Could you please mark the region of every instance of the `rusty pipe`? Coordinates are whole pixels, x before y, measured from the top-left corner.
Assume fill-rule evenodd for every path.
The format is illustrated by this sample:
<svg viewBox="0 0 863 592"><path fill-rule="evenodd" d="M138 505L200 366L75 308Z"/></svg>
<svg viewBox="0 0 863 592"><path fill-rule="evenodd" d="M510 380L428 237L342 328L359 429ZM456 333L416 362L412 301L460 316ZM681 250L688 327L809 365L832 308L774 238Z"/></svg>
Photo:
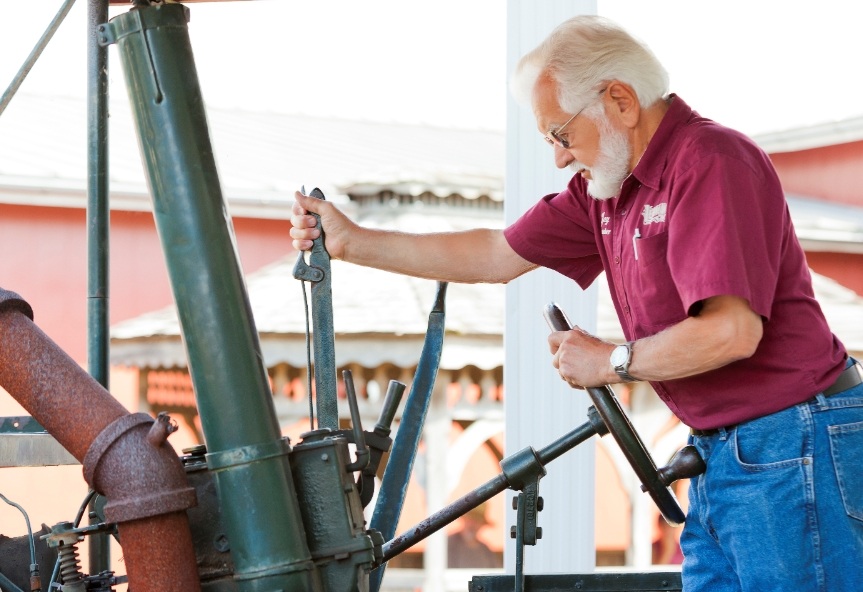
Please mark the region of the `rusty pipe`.
<svg viewBox="0 0 863 592"><path fill-rule="evenodd" d="M165 430L145 414L131 414L33 323L32 308L14 292L0 289L0 384L77 459L82 462L87 483L107 498L107 518L118 523L130 588L138 592L199 592L200 586L186 509L195 503L194 490L189 487L179 459L169 444L157 435Z"/></svg>

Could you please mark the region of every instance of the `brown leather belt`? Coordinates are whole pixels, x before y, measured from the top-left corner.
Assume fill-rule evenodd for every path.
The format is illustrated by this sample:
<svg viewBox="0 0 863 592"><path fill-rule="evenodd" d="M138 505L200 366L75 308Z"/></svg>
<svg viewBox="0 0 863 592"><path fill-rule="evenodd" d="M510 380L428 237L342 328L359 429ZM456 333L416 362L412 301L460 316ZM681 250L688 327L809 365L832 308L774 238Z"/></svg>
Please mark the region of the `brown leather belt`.
<svg viewBox="0 0 863 592"><path fill-rule="evenodd" d="M844 370L833 384L825 389L822 393L826 398L840 393L859 385L863 382L863 367L858 361ZM690 433L695 436L712 436L718 434L722 428L727 431L736 426L732 426L703 430L691 428Z"/></svg>

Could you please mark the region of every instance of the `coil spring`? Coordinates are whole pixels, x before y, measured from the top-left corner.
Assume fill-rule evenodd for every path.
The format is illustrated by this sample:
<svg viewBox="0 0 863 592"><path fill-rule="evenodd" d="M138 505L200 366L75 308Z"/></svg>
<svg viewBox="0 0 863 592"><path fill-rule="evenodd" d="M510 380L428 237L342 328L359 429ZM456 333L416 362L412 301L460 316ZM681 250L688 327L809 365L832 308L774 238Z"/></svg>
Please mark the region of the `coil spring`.
<svg viewBox="0 0 863 592"><path fill-rule="evenodd" d="M73 584L83 579L77 546L75 543L67 544L61 543L58 550L60 565L60 580L64 585Z"/></svg>

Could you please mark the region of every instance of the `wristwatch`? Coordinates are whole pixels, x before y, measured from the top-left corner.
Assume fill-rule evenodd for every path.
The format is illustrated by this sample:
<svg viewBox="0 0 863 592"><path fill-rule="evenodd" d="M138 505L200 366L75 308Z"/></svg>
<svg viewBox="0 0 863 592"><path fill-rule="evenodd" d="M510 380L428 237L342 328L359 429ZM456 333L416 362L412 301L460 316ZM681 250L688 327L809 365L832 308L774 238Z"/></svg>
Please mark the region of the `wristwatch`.
<svg viewBox="0 0 863 592"><path fill-rule="evenodd" d="M616 346L612 351L610 358L610 363L617 375L621 377L626 382L632 382L638 380L629 374L629 367L632 359L634 342L630 341L624 344Z"/></svg>

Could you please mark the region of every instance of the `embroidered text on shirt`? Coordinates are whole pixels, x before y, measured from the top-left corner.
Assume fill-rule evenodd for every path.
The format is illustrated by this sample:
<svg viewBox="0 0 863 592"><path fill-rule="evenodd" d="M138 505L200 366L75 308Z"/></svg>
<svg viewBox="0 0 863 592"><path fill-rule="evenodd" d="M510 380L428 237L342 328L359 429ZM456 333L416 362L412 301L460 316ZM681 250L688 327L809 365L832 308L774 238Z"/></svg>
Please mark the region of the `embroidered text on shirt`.
<svg viewBox="0 0 863 592"><path fill-rule="evenodd" d="M610 230L607 226L611 218L607 216L605 212L601 212L601 224L602 228L601 232L604 236L610 234Z"/></svg>

